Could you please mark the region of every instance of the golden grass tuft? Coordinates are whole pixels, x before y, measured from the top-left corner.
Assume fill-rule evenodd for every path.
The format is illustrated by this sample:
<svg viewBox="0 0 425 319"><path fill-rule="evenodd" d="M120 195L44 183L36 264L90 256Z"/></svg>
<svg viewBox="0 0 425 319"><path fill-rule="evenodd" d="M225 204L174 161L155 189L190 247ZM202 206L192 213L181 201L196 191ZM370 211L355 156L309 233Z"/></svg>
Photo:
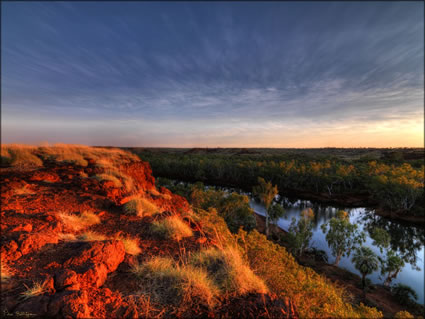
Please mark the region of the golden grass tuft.
<svg viewBox="0 0 425 319"><path fill-rule="evenodd" d="M77 238L74 234L70 233L60 233L58 234L59 240L68 241L76 241L77 239Z"/></svg>
<svg viewBox="0 0 425 319"><path fill-rule="evenodd" d="M215 283L222 291L231 293L236 292L240 294L245 294L249 292L263 293L267 293L268 289L263 280L254 274L247 264L246 265L237 249L233 247L228 247L223 249L211 248L203 250L192 256L190 263L195 266L206 270L209 275L213 278Z"/></svg>
<svg viewBox="0 0 425 319"><path fill-rule="evenodd" d="M130 215L135 215L141 217L151 216L157 212L158 212L158 207L153 203L146 199L147 198L136 197L124 204L124 213Z"/></svg>
<svg viewBox="0 0 425 319"><path fill-rule="evenodd" d="M38 296L44 294L47 290L45 287L44 283L36 282L34 282L32 287L30 288L24 284L25 288L26 286L26 291L25 291L21 293L21 297L24 299L28 299L32 297Z"/></svg>
<svg viewBox="0 0 425 319"><path fill-rule="evenodd" d="M75 232L77 232L83 229L93 225L98 224L101 222L100 218L95 214L93 212L87 211L83 211L82 213L78 215L72 214L65 212L59 212L58 216L65 227L66 228L70 229Z"/></svg>
<svg viewBox="0 0 425 319"><path fill-rule="evenodd" d="M131 270L142 283L146 294L150 295L154 300L163 304L168 304L184 306L189 306L194 303L198 304L201 303L211 307L214 305L219 291L212 281L208 278L207 274L203 269L195 268L189 265L178 266L171 258L159 257L154 257L141 265L136 265Z"/></svg>
<svg viewBox="0 0 425 319"><path fill-rule="evenodd" d="M139 240L134 238L128 237L119 236L114 239L116 239L122 241L123 244L125 249L126 253L132 255L139 255L142 251L140 247L139 246Z"/></svg>
<svg viewBox="0 0 425 319"><path fill-rule="evenodd" d="M182 220L179 216L174 215L164 219L160 221L156 221L152 223L151 230L153 234L163 239L171 239L179 241L184 238L193 236L193 233L190 227L185 223Z"/></svg>
<svg viewBox="0 0 425 319"><path fill-rule="evenodd" d="M77 238L78 240L83 241L103 241L107 239L109 239L105 235L90 231L87 231L83 233L78 235Z"/></svg>

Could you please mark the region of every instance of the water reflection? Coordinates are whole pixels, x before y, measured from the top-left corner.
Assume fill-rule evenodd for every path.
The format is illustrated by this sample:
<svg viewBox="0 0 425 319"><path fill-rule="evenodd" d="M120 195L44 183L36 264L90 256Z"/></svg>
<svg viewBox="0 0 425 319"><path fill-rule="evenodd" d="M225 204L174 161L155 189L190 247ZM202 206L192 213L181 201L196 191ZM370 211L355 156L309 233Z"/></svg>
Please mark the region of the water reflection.
<svg viewBox="0 0 425 319"><path fill-rule="evenodd" d="M373 211L363 208L345 208L344 210L348 213L351 223L356 223L360 230L364 231L366 235L366 241L364 245L371 248L376 254L383 257L384 253L379 248L373 244L373 240L370 236L369 231L376 227L384 228L391 236L390 248L401 256L406 264L398 275L392 282L392 284L402 283L410 286L418 293L418 302L424 305L424 251L425 229L395 222L375 214ZM336 215L340 208L322 205L304 200L292 200L281 197L279 201L285 209L287 215L278 221L278 226L287 231L293 217L298 220L300 212L306 208L312 208L315 213L313 232L313 237L310 246L325 251L331 264L336 259L332 255L320 226ZM360 275L351 262L351 256L341 258L339 266ZM379 270L368 277L373 283L382 284L385 278L382 277ZM251 198L251 207L257 212L264 215L265 210L262 205Z"/></svg>

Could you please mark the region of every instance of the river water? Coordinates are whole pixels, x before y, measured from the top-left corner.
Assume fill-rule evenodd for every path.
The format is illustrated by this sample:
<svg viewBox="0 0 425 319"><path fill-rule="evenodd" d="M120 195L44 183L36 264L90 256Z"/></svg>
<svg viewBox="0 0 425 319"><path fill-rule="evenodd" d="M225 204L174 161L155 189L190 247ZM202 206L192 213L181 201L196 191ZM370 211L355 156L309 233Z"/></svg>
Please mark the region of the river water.
<svg viewBox="0 0 425 319"><path fill-rule="evenodd" d="M366 241L364 245L369 247L378 255L383 256L378 247L373 245L373 241L370 237L367 228L380 227L386 229L392 237L391 247L403 256L406 263L402 270L392 282L392 284L402 283L409 286L416 291L418 298L416 301L424 305L424 229L410 226L406 226L379 216L364 208L346 208L345 211L348 212L351 223L357 224L360 230L364 231L366 235ZM333 263L335 259L326 241L325 236L320 227L324 223L334 216L340 208L315 204L309 201L300 200L289 202L286 198L282 198L281 203L285 208L286 216L280 219L277 223L281 229L288 231L292 218L300 219L300 211L306 208L312 208L315 214L313 236L309 246L325 251L328 257L328 262ZM356 269L351 261L351 256L341 258L339 267L344 268L349 271L360 275L360 272ZM250 197L250 206L258 213L265 216L265 207ZM385 278L380 278L380 271L377 271L367 277L375 284L382 284Z"/></svg>

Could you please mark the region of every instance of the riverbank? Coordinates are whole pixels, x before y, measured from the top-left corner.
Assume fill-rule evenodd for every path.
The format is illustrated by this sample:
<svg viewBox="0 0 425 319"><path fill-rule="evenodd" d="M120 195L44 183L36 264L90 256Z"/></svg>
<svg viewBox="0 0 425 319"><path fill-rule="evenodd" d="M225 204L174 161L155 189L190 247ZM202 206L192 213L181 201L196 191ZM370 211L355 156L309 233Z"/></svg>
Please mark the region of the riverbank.
<svg viewBox="0 0 425 319"><path fill-rule="evenodd" d="M296 258L298 263L304 266L311 268L320 274L326 277L339 286L344 287L349 295L348 298L353 305L357 305L363 301L362 297L361 278L357 275L349 271L316 259L311 255L307 255L300 258ZM422 315L425 307L418 304L413 308L404 306L393 296L388 288L382 285L378 285L374 284L369 287L367 294L367 302L369 306L375 307L382 311L386 318L392 318L394 314L402 310L406 310L415 315ZM279 244L278 240L273 240L273 234L280 235L286 235L287 232L275 225L270 225L271 240ZM265 217L256 213L257 229L260 233L265 233Z"/></svg>
<svg viewBox="0 0 425 319"><path fill-rule="evenodd" d="M280 195L288 198L308 200L320 204L338 207L342 209L347 208L365 207L374 211L378 215L404 224L407 226L411 225L412 226L425 228L425 216L416 216L402 212L391 212L386 209L381 208L376 201L372 200L368 192L344 194L339 194L319 193L311 192L299 189L291 189L285 188L280 190ZM227 184L217 180L217 181L204 182L207 185L214 185L219 187L240 189L246 192L251 192L252 187L244 185ZM185 179L182 182L189 183L194 183L198 182L197 180ZM171 177L158 175L161 177L169 178Z"/></svg>

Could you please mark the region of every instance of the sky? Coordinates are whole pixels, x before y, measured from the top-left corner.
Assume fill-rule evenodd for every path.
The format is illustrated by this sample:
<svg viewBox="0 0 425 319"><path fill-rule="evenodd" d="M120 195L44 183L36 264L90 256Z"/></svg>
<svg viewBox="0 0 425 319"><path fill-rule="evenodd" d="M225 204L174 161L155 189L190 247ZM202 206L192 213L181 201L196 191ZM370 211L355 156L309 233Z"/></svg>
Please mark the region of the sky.
<svg viewBox="0 0 425 319"><path fill-rule="evenodd" d="M424 2L414 2L124 2L1 2L1 95L1 143L37 144L41 142L120 146L203 147L424 147Z"/></svg>

